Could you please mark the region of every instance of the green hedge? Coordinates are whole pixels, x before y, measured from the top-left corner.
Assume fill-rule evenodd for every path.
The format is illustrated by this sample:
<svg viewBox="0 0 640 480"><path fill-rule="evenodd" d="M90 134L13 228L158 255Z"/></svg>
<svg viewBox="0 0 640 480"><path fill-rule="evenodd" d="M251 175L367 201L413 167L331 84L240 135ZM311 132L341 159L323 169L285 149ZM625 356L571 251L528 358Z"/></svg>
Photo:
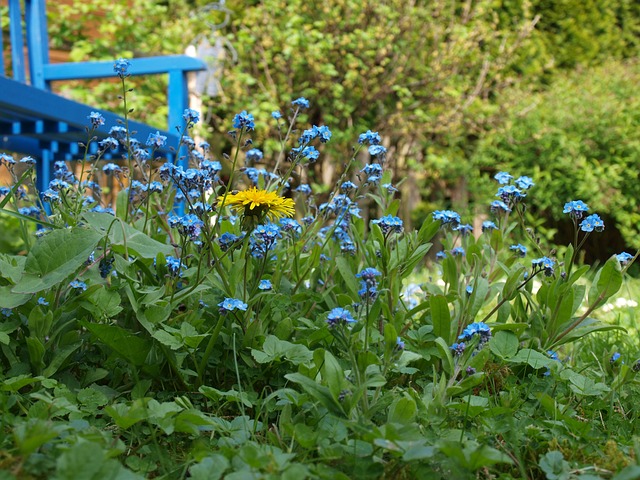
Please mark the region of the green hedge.
<svg viewBox="0 0 640 480"><path fill-rule="evenodd" d="M613 225L607 224L607 230L618 229L628 246L640 247L638 235L640 220L640 185L638 173L640 169L640 99L637 88L640 83L640 62L625 62L612 62L558 79L546 93L522 97L506 122L505 127L489 135L481 142L473 160L476 168L495 170L508 170L515 174L530 175L537 179L535 202L551 219L563 219L562 209L564 202L574 199L585 199L593 210L610 217Z"/></svg>

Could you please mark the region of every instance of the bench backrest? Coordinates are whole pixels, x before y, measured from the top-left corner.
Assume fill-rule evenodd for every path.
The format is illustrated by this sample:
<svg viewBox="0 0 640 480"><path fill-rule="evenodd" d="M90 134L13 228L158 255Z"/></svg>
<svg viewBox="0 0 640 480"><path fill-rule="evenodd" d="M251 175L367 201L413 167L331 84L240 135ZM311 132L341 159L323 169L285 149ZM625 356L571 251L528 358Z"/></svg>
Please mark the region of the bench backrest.
<svg viewBox="0 0 640 480"><path fill-rule="evenodd" d="M45 0L23 0L24 4L19 0L8 0L9 35L11 58L4 58L0 68L0 75L7 76L9 66L14 80L23 83L27 83L27 78L32 86L47 90L49 86L44 77L44 66L49 63L48 39L46 17ZM1 43L3 39L0 39L0 45L4 54L4 47ZM25 46L27 46L25 59ZM29 71L27 76L27 65Z"/></svg>

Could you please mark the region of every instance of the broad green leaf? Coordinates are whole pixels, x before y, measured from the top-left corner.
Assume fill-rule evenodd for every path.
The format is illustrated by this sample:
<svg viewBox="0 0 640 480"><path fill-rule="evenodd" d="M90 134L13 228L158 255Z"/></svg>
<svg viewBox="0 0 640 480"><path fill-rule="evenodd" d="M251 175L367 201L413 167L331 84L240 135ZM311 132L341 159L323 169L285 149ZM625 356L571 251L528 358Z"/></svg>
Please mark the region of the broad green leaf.
<svg viewBox="0 0 640 480"><path fill-rule="evenodd" d="M294 344L290 342L282 340L273 335L268 335L263 344L262 350L252 349L252 355L258 363L269 363L274 361L278 361L284 357L295 365L309 362L313 358L313 354L306 346L299 344Z"/></svg>
<svg viewBox="0 0 640 480"><path fill-rule="evenodd" d="M622 276L620 264L614 256L607 261L604 265L597 273L589 292L588 298L590 306L593 306L596 302L601 303L605 301L619 290L622 284Z"/></svg>
<svg viewBox="0 0 640 480"><path fill-rule="evenodd" d="M480 310L484 305L487 300L487 295L489 291L489 282L484 278L480 277L476 279L473 285L473 291L471 297L472 304L469 313L469 317L474 320Z"/></svg>
<svg viewBox="0 0 640 480"><path fill-rule="evenodd" d="M25 256L12 255L4 254L0 254L0 275L15 284L19 281L23 274L26 260Z"/></svg>
<svg viewBox="0 0 640 480"><path fill-rule="evenodd" d="M522 283L523 279L523 274L525 270L526 270L524 266L519 265L512 271L504 285L501 296L505 299L510 300L514 298L517 292L517 287Z"/></svg>
<svg viewBox="0 0 640 480"><path fill-rule="evenodd" d="M32 297L32 293L22 294L17 294L12 291L14 285L6 285L4 286L0 286L0 308L7 308L11 309L22 305L28 302Z"/></svg>
<svg viewBox="0 0 640 480"><path fill-rule="evenodd" d="M529 364L533 369L548 368L553 366L556 361L545 355L533 349L526 348L520 350L517 355L507 360L510 362L520 364Z"/></svg>
<svg viewBox="0 0 640 480"><path fill-rule="evenodd" d="M125 219L127 216L128 198L127 200L128 194L128 189L123 189L116 195L116 215L118 218Z"/></svg>
<svg viewBox="0 0 640 480"><path fill-rule="evenodd" d="M599 396L610 391L609 387L602 383L598 383L584 375L582 375L569 369L565 369L560 373L560 377L570 382L569 387L577 394L585 396Z"/></svg>
<svg viewBox="0 0 640 480"><path fill-rule="evenodd" d="M345 383L345 374L343 369L337 360L329 351L325 351L325 361L323 367L323 378L326 382L329 390L335 399L337 399Z"/></svg>
<svg viewBox="0 0 640 480"><path fill-rule="evenodd" d="M45 378L41 376L36 377L32 377L29 375L19 375L19 376L3 379L0 388L0 390L5 391L12 392L16 392L25 386L42 381Z"/></svg>
<svg viewBox="0 0 640 480"><path fill-rule="evenodd" d="M57 461L56 480L101 480L105 479L116 480L140 480L144 477L142 477L128 470L120 464L117 460L107 458L108 451L96 443L85 441L80 441L61 454Z"/></svg>
<svg viewBox="0 0 640 480"><path fill-rule="evenodd" d="M146 407L143 402L146 400L141 399L135 401L130 405L119 403L106 406L104 410L108 415L112 417L118 427L126 429L139 422L146 419L148 415Z"/></svg>
<svg viewBox="0 0 640 480"><path fill-rule="evenodd" d="M423 244L432 240L439 230L442 222L433 220L431 217L427 217L423 222L418 233L417 238L419 243Z"/></svg>
<svg viewBox="0 0 640 480"><path fill-rule="evenodd" d="M447 374L451 374L454 370L454 362L449 345L445 342L443 338L437 337L435 342L440 352L440 357L442 361L443 368Z"/></svg>
<svg viewBox="0 0 640 480"><path fill-rule="evenodd" d="M302 389L314 399L318 401L333 414L343 417L344 413L341 406L337 402L331 394L328 388L321 385L307 377L299 373L286 374L285 377L288 380L298 384Z"/></svg>
<svg viewBox="0 0 640 480"><path fill-rule="evenodd" d="M169 245L157 241L132 226L127 224L115 217L106 213L88 212L83 215L86 222L104 237L109 231L109 242L113 250L122 254L126 252L142 258L155 258L159 252L165 255L175 255L174 249Z"/></svg>
<svg viewBox="0 0 640 480"><path fill-rule="evenodd" d="M82 343L77 343L65 346L57 349L53 355L53 358L48 363L47 367L43 371L43 375L47 377L51 377L53 375L59 370L71 354L73 354L78 348L82 346Z"/></svg>
<svg viewBox="0 0 640 480"><path fill-rule="evenodd" d="M221 454L214 453L210 456L206 457L196 464L190 467L189 472L189 478L193 480L219 480L230 466L229 460Z"/></svg>
<svg viewBox="0 0 640 480"><path fill-rule="evenodd" d="M485 412L489 409L489 402L488 398L474 395L468 395L461 398L462 401L459 403L453 403L448 406L451 408L464 412L465 416L474 417Z"/></svg>
<svg viewBox="0 0 640 480"><path fill-rule="evenodd" d="M227 399L225 400L241 403L248 408L253 408L254 405L252 403L245 392L239 392L235 390L223 391L214 388L209 386L201 386L198 391L208 398L217 402L222 398Z"/></svg>
<svg viewBox="0 0 640 480"><path fill-rule="evenodd" d="M490 349L494 354L503 359L507 359L512 357L517 353L518 347L518 337L514 334L508 331L497 331L489 342Z"/></svg>
<svg viewBox="0 0 640 480"><path fill-rule="evenodd" d="M396 399L389 408L387 423L411 424L414 420L417 412L417 406L414 400L407 396L403 396Z"/></svg>
<svg viewBox="0 0 640 480"><path fill-rule="evenodd" d="M359 289L357 280L353 272L351 267L348 262L343 256L338 256L335 261L339 271L349 291L353 298L355 298L359 295L357 293Z"/></svg>
<svg viewBox="0 0 640 480"><path fill-rule="evenodd" d="M9 334L13 332L18 329L21 324L20 320L14 318L13 320L9 320L0 322L0 343L5 345L9 345L10 341Z"/></svg>
<svg viewBox="0 0 640 480"><path fill-rule="evenodd" d="M144 365L152 345L150 340L136 335L120 327L113 325L98 324L87 322L82 322L83 326L102 342L128 361L137 366Z"/></svg>
<svg viewBox="0 0 640 480"><path fill-rule="evenodd" d="M568 480L571 476L571 471L569 463L564 460L563 454L559 451L550 451L541 457L539 464L541 470L545 473L547 480Z"/></svg>
<svg viewBox="0 0 640 480"><path fill-rule="evenodd" d="M434 334L438 337L441 337L448 346L451 342L451 317L447 300L445 296L441 295L433 295L430 297L431 315Z"/></svg>
<svg viewBox="0 0 640 480"><path fill-rule="evenodd" d="M52 427L51 423L41 419L32 419L33 421L29 422L25 421L18 423L13 430L13 438L19 452L23 455L27 456L35 452L42 446L59 435L55 428Z"/></svg>
<svg viewBox="0 0 640 480"><path fill-rule="evenodd" d="M121 299L119 292L115 290L109 290L105 285L100 285L89 289L80 301L80 305L90 313L98 320L104 320L115 316L123 310L122 306L120 305Z"/></svg>
<svg viewBox="0 0 640 480"><path fill-rule="evenodd" d="M28 255L25 264L25 273L13 289L13 293L36 293L51 287L65 280L80 268L95 249L102 238L100 234L92 229L76 227L76 228L56 230L39 239Z"/></svg>
<svg viewBox="0 0 640 480"><path fill-rule="evenodd" d="M628 332L625 328L619 325L615 325L607 324L592 318L586 318L572 330L561 338L549 344L549 348L555 348L559 346L576 340L594 332L601 331L619 330L624 332ZM570 324L577 320L575 318L570 320L569 324ZM570 328L567 324L566 328ZM562 332L562 327L560 331Z"/></svg>

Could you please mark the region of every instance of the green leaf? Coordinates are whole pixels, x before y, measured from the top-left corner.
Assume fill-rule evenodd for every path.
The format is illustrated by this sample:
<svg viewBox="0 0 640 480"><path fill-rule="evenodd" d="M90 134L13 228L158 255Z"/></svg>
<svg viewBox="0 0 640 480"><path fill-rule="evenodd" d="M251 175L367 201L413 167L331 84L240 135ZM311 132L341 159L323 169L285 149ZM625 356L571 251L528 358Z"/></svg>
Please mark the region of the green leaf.
<svg viewBox="0 0 640 480"><path fill-rule="evenodd" d="M313 398L319 402L332 413L341 417L344 417L344 413L341 407L331 394L328 388L321 385L307 377L299 373L285 374L286 379L295 383L299 384L302 389Z"/></svg>
<svg viewBox="0 0 640 480"><path fill-rule="evenodd" d="M254 405L252 403L245 392L239 392L235 390L223 391L207 386L200 386L199 391L208 398L214 401L219 402L221 398L231 401L241 403L248 408L253 408Z"/></svg>
<svg viewBox="0 0 640 480"><path fill-rule="evenodd" d="M568 462L564 460L563 454L559 451L550 451L541 457L539 464L541 470L545 473L547 480L567 480L571 477L570 466Z"/></svg>
<svg viewBox="0 0 640 480"><path fill-rule="evenodd" d="M86 222L104 237L109 231L109 242L113 250L119 253L123 254L127 252L141 258L154 259L159 252L165 255L170 255L175 254L173 247L153 239L139 230L113 216L106 213L88 212L83 215Z"/></svg>
<svg viewBox="0 0 640 480"><path fill-rule="evenodd" d="M119 218L124 219L127 217L128 197L128 189L123 189L116 195L116 216Z"/></svg>
<svg viewBox="0 0 640 480"><path fill-rule="evenodd" d="M517 353L518 345L518 337L514 334L508 331L497 331L489 342L490 349L494 354L503 359L507 359L512 357Z"/></svg>
<svg viewBox="0 0 640 480"><path fill-rule="evenodd" d="M43 375L46 377L50 377L56 373L62 366L71 354L73 354L78 348L82 346L82 343L79 342L74 344L65 346L57 349L54 354L53 357L47 366L43 371Z"/></svg>
<svg viewBox="0 0 640 480"><path fill-rule="evenodd" d="M12 291L14 285L8 285L4 286L0 286L0 308L8 308L12 309L22 305L28 302L32 298L32 294L29 293L25 294L17 294Z"/></svg>
<svg viewBox="0 0 640 480"><path fill-rule="evenodd" d="M471 297L472 304L469 313L469 317L474 320L480 310L484 305L487 300L487 295L489 291L489 282L484 278L480 277L475 280L473 287L473 291Z"/></svg>
<svg viewBox="0 0 640 480"><path fill-rule="evenodd" d="M252 349L252 355L258 363L268 363L282 359L283 357L295 365L309 362L313 359L313 354L306 346L299 344L294 344L290 342L282 340L273 335L268 335L264 342L261 350Z"/></svg>
<svg viewBox="0 0 640 480"><path fill-rule="evenodd" d="M558 346L574 341L587 335L594 332L599 332L615 330L619 330L626 333L627 331L625 328L619 325L615 325L607 324L592 318L587 318L580 323L580 324L559 340L552 343L549 348L555 348ZM571 319L570 324L577 319Z"/></svg>
<svg viewBox="0 0 640 480"><path fill-rule="evenodd" d="M573 371L569 369L565 369L560 373L560 377L565 380L569 380L569 386L576 394L586 396L599 396L612 390L606 385L602 383L597 383L592 379Z"/></svg>
<svg viewBox="0 0 640 480"><path fill-rule="evenodd" d="M447 300L444 295L433 295L430 297L431 315L434 332L437 337L441 337L448 346L451 342L451 317Z"/></svg>
<svg viewBox="0 0 640 480"><path fill-rule="evenodd" d="M128 470L120 464L117 460L107 458L107 450L103 450L101 446L96 443L84 441L80 441L65 451L64 451L57 461L56 480L101 480L105 479L116 480L135 480L142 479L142 477Z"/></svg>
<svg viewBox="0 0 640 480"><path fill-rule="evenodd" d="M614 256L606 262L602 268L597 273L595 277L591 288L590 288L588 297L590 306L593 306L596 302L600 304L619 291L622 284L622 276L620 263Z"/></svg>
<svg viewBox="0 0 640 480"><path fill-rule="evenodd" d="M189 469L189 478L193 480L219 480L230 466L230 462L222 454L213 454L210 456L206 457Z"/></svg>
<svg viewBox="0 0 640 480"><path fill-rule="evenodd" d="M527 348L521 350L513 357L509 359L510 362L520 364L527 364L535 369L548 368L554 365L556 361L545 355L535 350Z"/></svg>
<svg viewBox="0 0 640 480"><path fill-rule="evenodd" d="M443 338L437 337L435 341L440 353L440 357L442 361L443 368L447 374L451 374L454 370L454 362L449 345L445 342Z"/></svg>
<svg viewBox="0 0 640 480"><path fill-rule="evenodd" d="M358 283L353 271L346 258L340 256L336 258L336 264L341 275L349 291L353 298L358 297Z"/></svg>
<svg viewBox="0 0 640 480"><path fill-rule="evenodd" d="M19 376L3 379L0 388L0 390L4 391L13 392L17 392L25 386L42 381L45 378L41 376L36 377L32 377L29 375L17 375Z"/></svg>
<svg viewBox="0 0 640 480"><path fill-rule="evenodd" d="M0 254L0 275L15 284L19 281L23 274L26 260L26 256L16 256L5 254Z"/></svg>
<svg viewBox="0 0 640 480"><path fill-rule="evenodd" d="M632 465L625 468L616 474L611 480L637 480L640 476L640 465Z"/></svg>
<svg viewBox="0 0 640 480"><path fill-rule="evenodd" d="M56 230L41 238L30 251L25 262L25 273L13 290L14 293L36 293L51 287L61 282L78 270L86 261L89 256L95 249L102 237L99 233L91 229L78 227L76 228Z"/></svg>
<svg viewBox="0 0 640 480"><path fill-rule="evenodd" d="M112 417L117 426L123 429L127 429L139 422L147 418L147 409L143 403L144 399L133 401L130 406L123 403L119 403L106 406L104 409L105 413Z"/></svg>
<svg viewBox="0 0 640 480"><path fill-rule="evenodd" d="M128 361L137 366L141 366L145 364L152 345L150 340L136 335L120 327L113 325L108 325L85 322L80 323L102 342Z"/></svg>
<svg viewBox="0 0 640 480"><path fill-rule="evenodd" d="M334 399L338 399L345 383L345 374L343 369L337 360L329 351L325 351L323 370L323 376Z"/></svg>
<svg viewBox="0 0 640 480"><path fill-rule="evenodd" d="M407 396L403 396L396 399L389 408L387 423L411 424L414 420L417 412L417 406L414 400Z"/></svg>
<svg viewBox="0 0 640 480"><path fill-rule="evenodd" d="M502 298L509 300L513 299L518 291L517 288L524 279L523 276L524 271L526 270L524 266L519 265L512 271L504 285L502 292Z"/></svg>
<svg viewBox="0 0 640 480"><path fill-rule="evenodd" d="M441 221L434 221L431 217L427 217L424 221L418 233L417 237L419 244L424 244L430 242L437 233L441 225Z"/></svg>

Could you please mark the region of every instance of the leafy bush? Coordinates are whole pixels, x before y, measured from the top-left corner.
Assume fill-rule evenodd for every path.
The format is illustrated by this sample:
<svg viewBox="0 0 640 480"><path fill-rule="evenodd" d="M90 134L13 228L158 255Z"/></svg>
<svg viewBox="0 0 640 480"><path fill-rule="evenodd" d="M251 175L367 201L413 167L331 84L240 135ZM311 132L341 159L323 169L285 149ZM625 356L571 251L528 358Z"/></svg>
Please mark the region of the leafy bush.
<svg viewBox="0 0 640 480"><path fill-rule="evenodd" d="M608 229L619 230L627 245L638 248L638 226L640 222L640 187L636 173L640 167L640 134L637 127L640 123L640 105L635 86L640 79L640 64L633 62L620 63L610 62L603 66L576 73L565 79L559 79L548 92L522 98L519 107L513 110L504 128L489 135L482 141L474 158L475 164L484 169L503 169L529 172L536 177L538 190L535 205L541 210L540 214L558 221L562 218L562 204L574 197L586 198L610 219ZM603 259L616 252L611 247L621 249L621 244L608 238L601 246Z"/></svg>
<svg viewBox="0 0 640 480"><path fill-rule="evenodd" d="M602 221L580 200L564 205L576 235L561 259L532 237L526 245L511 245L515 229L525 236L524 204L538 189L531 178L499 173L498 199L477 237L454 210L436 210L419 230L405 230L378 132L362 132L328 201L318 204L309 185L299 185L290 197L282 195L292 174L308 168L334 133L325 125L293 130L309 101L298 97L287 112L271 115L282 134L282 153L272 172L261 166L262 152L250 141L256 119L245 110L233 117L231 175L226 185L220 179L221 163L206 157L211 147L197 144L186 134L200 120L197 111L185 110L181 151L188 157L190 168L153 163L154 149L167 139L151 134L144 146L118 125L100 145L96 156L81 158L77 177L63 161L55 165L55 178L41 197L28 199L16 194L32 177L32 158L20 161L31 167L7 192L1 206L4 213L42 226L27 256L0 256L2 372L2 466L20 477L106 477L231 478L474 478L482 473L503 478L561 475L596 464L598 472L627 468L625 475L636 475L628 436L614 442L601 416L636 424L640 415L629 401L637 392L639 363L612 354L606 371L596 372L559 356L592 332L624 330L621 326L599 322L592 316L621 288L624 273L637 256L618 255L591 272L591 282L583 281L590 268L576 262L585 239L602 231ZM445 235L436 281L409 282L440 231ZM123 185L114 207L105 204L97 180L106 173ZM127 98L127 61L116 61L123 97ZM360 205L367 198L376 202L371 221L365 223ZM125 153L121 163L106 163L101 156L119 147ZM13 173L16 161L5 154L2 163ZM90 117L93 129L103 121L98 112ZM589 444L587 449L570 448L578 442Z"/></svg>

